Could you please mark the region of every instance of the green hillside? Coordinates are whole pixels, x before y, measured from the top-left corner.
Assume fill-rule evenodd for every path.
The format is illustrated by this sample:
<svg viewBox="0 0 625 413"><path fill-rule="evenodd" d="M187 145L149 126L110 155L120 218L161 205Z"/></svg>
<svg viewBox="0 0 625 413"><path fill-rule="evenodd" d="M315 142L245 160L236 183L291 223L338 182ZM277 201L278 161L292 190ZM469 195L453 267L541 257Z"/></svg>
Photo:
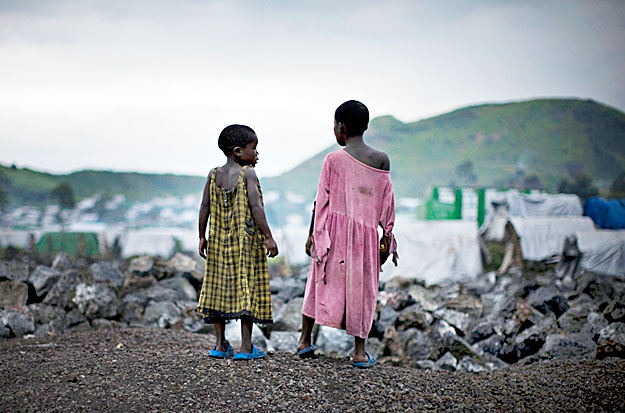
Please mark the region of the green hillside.
<svg viewBox="0 0 625 413"><path fill-rule="evenodd" d="M421 197L429 185L469 184L481 186L538 186L556 192L558 183L563 178L569 179L581 172L591 175L596 186L607 188L625 169L625 113L590 100L562 99L543 99L514 103L481 105L461 109L439 116L411 123L403 123L390 116L379 117L372 120L364 138L369 144L388 153L391 159L391 172L397 196ZM325 154L341 148L336 145L325 150L283 175L263 180L264 189L288 190L313 198L319 173ZM462 175L461 165L468 162L472 165L474 180Z"/></svg>
<svg viewBox="0 0 625 413"><path fill-rule="evenodd" d="M35 205L49 202L49 193L61 183L70 183L77 201L98 193L105 197L117 194L124 194L129 201L136 201L147 200L157 196L178 195L184 195L190 193L201 193L205 181L205 177L165 174L147 174L128 172L96 171L89 170L81 171L65 175L56 175L0 165L0 189L7 192L10 204L28 204Z"/></svg>

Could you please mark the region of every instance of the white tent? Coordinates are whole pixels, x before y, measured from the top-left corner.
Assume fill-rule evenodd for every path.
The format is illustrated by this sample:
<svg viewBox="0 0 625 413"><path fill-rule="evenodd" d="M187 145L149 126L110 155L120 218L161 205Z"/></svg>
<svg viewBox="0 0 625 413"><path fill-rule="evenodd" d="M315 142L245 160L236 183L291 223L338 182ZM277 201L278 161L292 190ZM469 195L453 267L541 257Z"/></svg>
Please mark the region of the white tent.
<svg viewBox="0 0 625 413"><path fill-rule="evenodd" d="M580 263L583 268L598 273L625 277L625 230L595 230L591 231L579 231L575 232L578 248L582 254Z"/></svg>
<svg viewBox="0 0 625 413"><path fill-rule="evenodd" d="M397 215L394 232L398 243L399 263L398 267L394 266L390 259L383 265L383 271L380 275L380 281L386 281L396 276L421 279L428 284L440 283L441 281L473 278L483 270L476 222L453 220L439 220L421 221L406 215Z"/></svg>
<svg viewBox="0 0 625 413"><path fill-rule="evenodd" d="M541 261L560 254L563 247L565 238L569 235L579 232L595 230L594 223L590 218L581 216L543 216L539 217L511 217L510 220L516 232L520 239L521 250L523 259L534 261Z"/></svg>

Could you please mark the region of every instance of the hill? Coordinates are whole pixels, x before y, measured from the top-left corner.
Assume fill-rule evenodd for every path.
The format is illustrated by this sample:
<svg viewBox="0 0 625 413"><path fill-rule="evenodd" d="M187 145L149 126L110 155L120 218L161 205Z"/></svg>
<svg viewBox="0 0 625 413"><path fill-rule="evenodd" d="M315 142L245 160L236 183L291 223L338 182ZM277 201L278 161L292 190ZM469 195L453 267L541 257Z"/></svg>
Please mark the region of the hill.
<svg viewBox="0 0 625 413"><path fill-rule="evenodd" d="M9 167L0 165L0 189L8 193L9 203L20 205L27 204L36 205L48 202L50 193L55 188L62 183L70 183L77 201L99 193L104 197L123 193L129 201L143 201L159 196L176 195L184 195L190 193L201 193L206 177L166 174L148 174L129 172L98 171L86 170L64 175L56 175L39 172L24 168Z"/></svg>
<svg viewBox="0 0 625 413"><path fill-rule="evenodd" d="M507 187L524 185L556 191L558 183L563 177L569 179L581 172L591 175L596 186L608 188L617 176L625 171L625 116L622 112L590 100L566 99L541 99L529 101L500 104L490 104L468 107L439 116L411 123L403 123L390 116L378 117L371 121L364 138L369 144L388 153L391 159L391 170L397 196L420 197L428 186L454 184ZM340 148L335 144L282 175L262 180L264 188L291 191L313 199L322 162L326 154Z"/></svg>

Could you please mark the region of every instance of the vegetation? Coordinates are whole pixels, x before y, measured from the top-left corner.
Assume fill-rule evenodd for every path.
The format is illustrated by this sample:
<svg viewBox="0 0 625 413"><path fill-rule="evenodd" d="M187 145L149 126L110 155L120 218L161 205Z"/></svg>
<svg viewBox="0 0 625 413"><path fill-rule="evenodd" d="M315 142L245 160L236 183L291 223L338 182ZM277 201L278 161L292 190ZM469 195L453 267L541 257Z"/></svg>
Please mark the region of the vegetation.
<svg viewBox="0 0 625 413"><path fill-rule="evenodd" d="M63 209L70 209L75 206L74 193L71 185L65 182L60 184L50 192L50 197L58 202Z"/></svg>
<svg viewBox="0 0 625 413"><path fill-rule="evenodd" d="M558 191L562 193L568 193L577 195L583 200L594 196L598 196L599 192L598 188L593 185L591 177L587 175L582 173L578 173L572 181L565 179L561 180L558 186Z"/></svg>
<svg viewBox="0 0 625 413"><path fill-rule="evenodd" d="M625 198L625 171L619 175L615 180L610 188L609 196L612 198Z"/></svg>

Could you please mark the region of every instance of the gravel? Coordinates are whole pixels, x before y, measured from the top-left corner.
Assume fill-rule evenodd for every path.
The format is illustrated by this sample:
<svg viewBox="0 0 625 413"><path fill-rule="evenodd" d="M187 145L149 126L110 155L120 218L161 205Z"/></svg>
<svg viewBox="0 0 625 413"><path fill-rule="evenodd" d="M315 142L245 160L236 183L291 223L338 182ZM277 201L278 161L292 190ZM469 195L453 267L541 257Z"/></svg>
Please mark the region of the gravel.
<svg viewBox="0 0 625 413"><path fill-rule="evenodd" d="M175 330L123 329L87 331L40 339L34 338L12 339L0 342L0 411L194 411L334 411L339 412L362 411L537 411L544 412L577 411L625 411L625 359L588 360L574 359L547 361L489 372L474 373L424 370L380 364L369 370L353 369L348 358L321 357L304 361L289 353L277 352L262 360L249 361L215 360L206 356L214 343L214 337Z"/></svg>

